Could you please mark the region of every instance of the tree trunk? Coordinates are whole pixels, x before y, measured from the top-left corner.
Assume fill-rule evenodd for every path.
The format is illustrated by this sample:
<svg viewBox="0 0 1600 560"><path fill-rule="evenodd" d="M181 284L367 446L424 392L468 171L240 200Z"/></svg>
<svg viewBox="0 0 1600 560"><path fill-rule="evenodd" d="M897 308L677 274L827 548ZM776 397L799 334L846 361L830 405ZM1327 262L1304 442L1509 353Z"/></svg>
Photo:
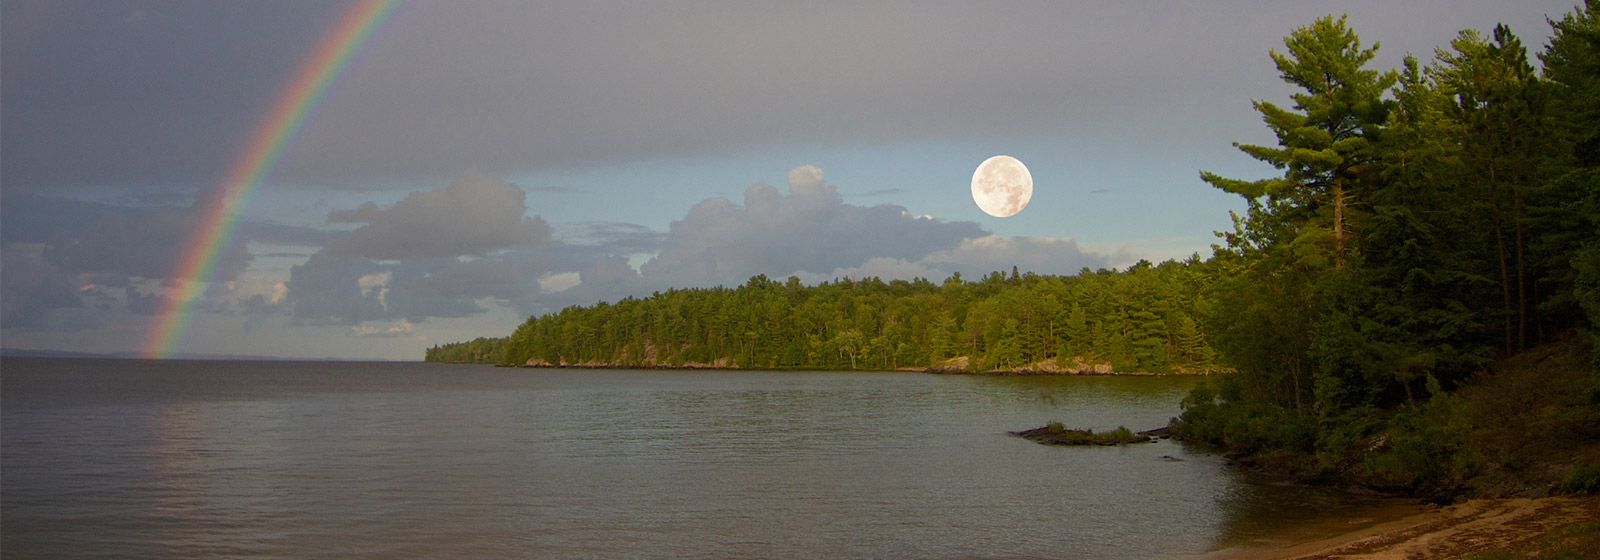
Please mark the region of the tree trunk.
<svg viewBox="0 0 1600 560"><path fill-rule="evenodd" d="M1333 186L1334 204L1334 260L1336 269L1342 269L1345 246L1343 223L1344 191L1342 182L1336 181Z"/></svg>
<svg viewBox="0 0 1600 560"><path fill-rule="evenodd" d="M1517 339L1517 347L1519 351L1527 349L1527 329L1528 303L1524 255L1525 251L1525 230L1519 189L1514 184L1511 189L1513 198L1513 221L1515 237L1518 312Z"/></svg>
<svg viewBox="0 0 1600 560"><path fill-rule="evenodd" d="M1504 333L1504 349L1507 356L1513 352L1513 331L1512 300L1510 290L1510 281L1507 254L1502 224L1497 212L1495 223L1495 233L1497 244L1499 266L1500 270L1503 301L1504 323L1503 329Z"/></svg>
<svg viewBox="0 0 1600 560"><path fill-rule="evenodd" d="M1497 252L1501 278L1504 319L1504 351L1508 355L1514 351L1514 337L1512 307L1511 284L1504 226L1505 219L1498 193L1496 177L1497 167L1492 157L1488 162L1489 180L1489 187L1487 191L1491 199L1495 201L1493 208L1495 235L1497 243Z"/></svg>

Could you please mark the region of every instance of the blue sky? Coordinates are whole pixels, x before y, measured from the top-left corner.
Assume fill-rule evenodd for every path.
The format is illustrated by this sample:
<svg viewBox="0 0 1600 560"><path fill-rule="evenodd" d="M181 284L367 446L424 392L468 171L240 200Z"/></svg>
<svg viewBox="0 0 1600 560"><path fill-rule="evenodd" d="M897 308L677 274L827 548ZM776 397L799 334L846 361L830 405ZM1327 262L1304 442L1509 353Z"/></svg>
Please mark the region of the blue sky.
<svg viewBox="0 0 1600 560"><path fill-rule="evenodd" d="M1407 51L1427 60L1459 30L1508 23L1536 52L1549 34L1544 20L1572 9L1567 2L1127 3L542 3L484 1L400 3L349 63L259 188L179 351L192 353L417 360L429 344L505 334L529 314L676 287L740 284L751 274L821 280L848 275L889 277L975 275L1012 266L1054 274L1204 253L1240 202L1201 183L1198 170L1256 178L1273 172L1232 149L1231 142L1272 143L1249 104L1253 98L1285 103L1288 96L1267 55L1289 31L1331 11L1346 13L1358 35L1382 45L1375 68L1393 68ZM0 343L12 348L124 353L136 349L162 297L172 290L171 268L196 217L193 200L214 188L273 99L344 6L336 2L23 1L0 5L0 110L0 229L2 236ZM1015 155L1031 169L1037 189L1029 207L1013 218L989 218L973 204L967 187L975 165L995 154Z"/></svg>

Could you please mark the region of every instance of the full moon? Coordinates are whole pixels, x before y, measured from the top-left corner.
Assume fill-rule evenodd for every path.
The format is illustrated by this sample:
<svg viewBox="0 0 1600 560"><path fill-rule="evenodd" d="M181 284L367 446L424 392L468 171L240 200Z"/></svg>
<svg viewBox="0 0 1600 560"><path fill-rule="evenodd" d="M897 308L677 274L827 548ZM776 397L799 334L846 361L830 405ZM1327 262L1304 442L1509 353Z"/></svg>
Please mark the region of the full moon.
<svg viewBox="0 0 1600 560"><path fill-rule="evenodd" d="M981 210L990 215L997 217L1011 217L1027 207L1033 193L1033 181L1029 170L1016 158L1005 155L997 155L987 159L978 166L973 175L971 185L972 197Z"/></svg>

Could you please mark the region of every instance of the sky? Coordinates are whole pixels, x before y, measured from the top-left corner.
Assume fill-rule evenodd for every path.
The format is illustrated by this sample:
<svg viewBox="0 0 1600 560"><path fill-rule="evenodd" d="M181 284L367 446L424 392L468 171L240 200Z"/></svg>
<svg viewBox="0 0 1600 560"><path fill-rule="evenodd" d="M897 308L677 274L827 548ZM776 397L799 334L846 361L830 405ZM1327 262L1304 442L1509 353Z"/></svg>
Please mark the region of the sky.
<svg viewBox="0 0 1600 560"><path fill-rule="evenodd" d="M1013 267L1049 275L1208 254L1241 201L1198 180L1201 169L1244 179L1271 176L1274 170L1237 152L1232 142L1273 144L1251 101L1290 102L1268 55L1293 28L1342 13L1366 44L1381 45L1373 68L1394 69L1408 52L1426 61L1462 29L1508 24L1536 53L1572 1L1136 2L472 2L398 1L335 76L237 214L237 226L192 309L180 353L311 358L415 360L431 345L507 333L530 315L677 288L739 285L755 274L817 282L843 278L975 277ZM8 0L0 6L0 346L15 349L128 354L141 348L167 298L183 291L175 269L203 214L197 202L216 192L255 131L348 5L340 2ZM1036 184L1031 204L1014 218L991 218L974 205L968 185L976 165L1000 153L1025 162Z"/></svg>

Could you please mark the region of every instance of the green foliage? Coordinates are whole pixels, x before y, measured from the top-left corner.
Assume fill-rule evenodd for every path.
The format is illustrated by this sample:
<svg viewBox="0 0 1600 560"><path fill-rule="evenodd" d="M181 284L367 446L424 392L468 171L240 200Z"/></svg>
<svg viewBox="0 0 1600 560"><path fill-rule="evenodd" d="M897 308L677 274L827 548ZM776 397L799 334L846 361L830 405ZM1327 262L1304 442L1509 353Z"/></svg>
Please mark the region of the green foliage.
<svg viewBox="0 0 1600 560"><path fill-rule="evenodd" d="M1197 296L1213 278L1207 264L1193 257L1185 262L1140 263L1124 271L1089 271L1070 277L994 273L975 283L955 276L938 285L922 280L885 282L875 278L826 282L808 288L794 278L781 284L759 275L738 288L676 290L529 318L502 342L503 353L491 359L506 364L653 366L711 365L758 368L857 369L880 370L937 366L954 358L966 357L972 370L1090 369L1109 365L1117 371L1206 373L1221 368L1207 339L1207 327L1197 319ZM457 356L443 350L430 352L430 356Z"/></svg>
<svg viewBox="0 0 1600 560"><path fill-rule="evenodd" d="M1379 452L1367 454L1359 472L1369 484L1405 491L1432 500L1447 501L1463 492L1469 479L1477 474L1478 462L1468 443L1473 427L1462 400L1452 395L1440 395L1417 407L1408 407L1396 414L1380 441L1387 445L1388 449L1371 449Z"/></svg>
<svg viewBox="0 0 1600 560"><path fill-rule="evenodd" d="M425 354L425 361L432 362L461 363L496 363L502 359L506 350L507 339L481 337L470 341L437 345L428 349Z"/></svg>
<svg viewBox="0 0 1600 560"><path fill-rule="evenodd" d="M1562 484L1562 490L1569 493L1594 495L1600 493L1600 464L1580 464L1574 465Z"/></svg>
<svg viewBox="0 0 1600 560"><path fill-rule="evenodd" d="M1544 75L1536 73L1520 40L1504 25L1486 35L1464 30L1427 65L1409 56L1397 73L1367 69L1377 47L1366 48L1341 18L1322 18L1285 38L1286 52L1271 55L1284 81L1296 88L1291 109L1260 101L1255 104L1278 146L1237 145L1243 152L1282 171L1281 176L1249 181L1201 173L1212 186L1242 196L1247 204L1211 263L1216 280L1197 296L1197 317L1211 345L1236 372L1201 385L1185 401L1178 437L1217 445L1242 458L1314 478L1343 477L1443 500L1499 477L1534 476L1538 465L1572 459L1553 455L1562 444L1600 440L1600 353L1581 368L1562 355L1595 345L1563 342L1563 333L1580 330L1589 341L1600 341L1600 93L1600 25L1590 1L1553 25L1556 33L1543 54ZM1527 366L1510 358L1539 349Z"/></svg>

